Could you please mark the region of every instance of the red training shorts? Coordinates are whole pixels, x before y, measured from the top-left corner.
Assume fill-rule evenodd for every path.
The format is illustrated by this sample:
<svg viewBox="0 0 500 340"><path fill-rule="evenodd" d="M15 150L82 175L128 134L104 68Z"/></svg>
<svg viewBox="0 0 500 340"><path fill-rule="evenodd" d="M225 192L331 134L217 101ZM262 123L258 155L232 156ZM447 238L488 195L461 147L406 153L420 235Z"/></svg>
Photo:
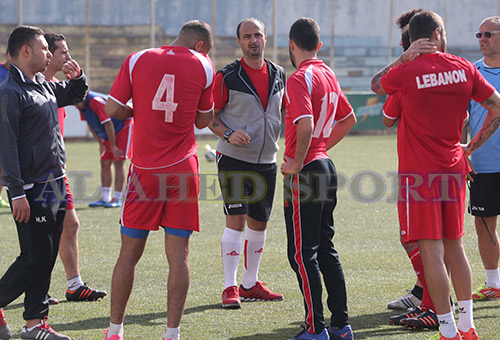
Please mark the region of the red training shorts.
<svg viewBox="0 0 500 340"><path fill-rule="evenodd" d="M75 209L75 206L72 194L70 188L69 183L66 176L65 175L64 179L66 187L67 193L67 201L66 210L71 210Z"/></svg>
<svg viewBox="0 0 500 340"><path fill-rule="evenodd" d="M124 126L115 136L116 140L116 144L118 148L124 152L125 159L130 159L132 154L133 132L133 120L131 120L129 124ZM104 143L108 151L101 154L101 160L110 160L119 161L124 159L115 159L111 151L111 146L108 140L103 140Z"/></svg>
<svg viewBox="0 0 500 340"><path fill-rule="evenodd" d="M433 175L429 176L422 182L416 183L414 176L401 174L400 177L400 197L398 203L398 211L402 243L408 243L423 239L458 239L462 237L464 233L465 197L466 191L465 182L465 178L463 174L446 175L440 179Z"/></svg>
<svg viewBox="0 0 500 340"><path fill-rule="evenodd" d="M151 230L158 230L159 226L196 231L199 231L199 211L198 206L199 186L199 167L198 158L196 154L178 163L161 169L139 169L131 164L128 177L126 194L122 211L121 224L128 228Z"/></svg>

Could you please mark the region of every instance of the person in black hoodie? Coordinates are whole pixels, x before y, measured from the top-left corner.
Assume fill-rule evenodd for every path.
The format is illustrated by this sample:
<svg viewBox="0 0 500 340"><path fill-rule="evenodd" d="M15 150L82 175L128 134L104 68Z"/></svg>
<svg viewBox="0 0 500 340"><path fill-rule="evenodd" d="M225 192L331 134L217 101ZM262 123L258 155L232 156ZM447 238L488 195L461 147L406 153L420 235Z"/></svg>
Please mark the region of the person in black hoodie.
<svg viewBox="0 0 500 340"><path fill-rule="evenodd" d="M17 228L21 253L0 280L0 326L0 339L10 339L10 332L1 309L13 301L23 293L25 294L23 318L27 321L21 332L21 339L36 339L41 338L53 340L71 338L53 331L45 322L49 309L47 297L52 271L58 252L66 206L66 192L63 166L66 161L66 155L58 121L58 108L76 103L82 100L88 88L85 76L76 61L70 59L62 69L69 81L56 83L47 81L39 72L43 72L49 64L52 56L42 30L31 26L18 26L9 36L8 46L12 59L7 79L0 84L0 165L2 169L2 183L7 189L9 202Z"/></svg>

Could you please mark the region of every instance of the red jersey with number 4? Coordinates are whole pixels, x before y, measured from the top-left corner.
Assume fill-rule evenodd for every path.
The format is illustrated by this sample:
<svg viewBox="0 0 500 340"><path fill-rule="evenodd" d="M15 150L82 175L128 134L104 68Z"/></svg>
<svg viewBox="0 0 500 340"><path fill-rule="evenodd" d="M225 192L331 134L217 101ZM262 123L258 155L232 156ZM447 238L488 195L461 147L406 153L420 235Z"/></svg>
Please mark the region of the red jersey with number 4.
<svg viewBox="0 0 500 340"><path fill-rule="evenodd" d="M163 47L144 50L130 55L124 62L113 84L109 97L124 106L132 97L134 124L134 139L132 163L137 167L149 169L165 167L179 162L196 153L197 147L194 132L194 125L197 112L210 112L213 108L213 102L212 91L214 72L213 64L207 56L184 47L162 46Z"/></svg>
<svg viewBox="0 0 500 340"><path fill-rule="evenodd" d="M328 158L326 144L333 127L334 121L342 121L353 113L353 109L341 89L334 72L322 61L318 59L309 59L301 63L297 71L291 75L287 81L285 93L287 112L285 122L285 153L288 157L295 158L295 154L297 134L297 123L300 119L313 116L314 125L311 142L304 163L306 164L317 159Z"/></svg>
<svg viewBox="0 0 500 340"><path fill-rule="evenodd" d="M471 98L480 102L490 97L495 90L484 78L473 64L459 57L445 53L424 54L411 62L406 63L392 69L382 77L381 82L385 92L391 95L401 92L402 118L399 123L398 129L403 129L401 137L398 141L400 171L410 172L426 176L432 173L455 172L467 173L469 169L460 142L461 133L469 102Z"/></svg>

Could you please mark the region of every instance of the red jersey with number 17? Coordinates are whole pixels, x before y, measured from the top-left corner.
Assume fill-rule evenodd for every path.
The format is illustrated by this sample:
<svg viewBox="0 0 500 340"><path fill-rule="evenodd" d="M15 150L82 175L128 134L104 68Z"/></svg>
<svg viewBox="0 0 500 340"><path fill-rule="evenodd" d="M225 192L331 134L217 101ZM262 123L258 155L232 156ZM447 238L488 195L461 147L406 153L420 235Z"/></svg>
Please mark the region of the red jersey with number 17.
<svg viewBox="0 0 500 340"><path fill-rule="evenodd" d="M124 62L113 84L109 97L124 106L132 97L134 124L134 140L132 162L138 168L150 169L166 167L182 161L196 153L197 147L194 132L194 125L197 112L210 112L213 108L213 102L212 91L214 72L213 64L207 56L185 47L164 46L145 50L130 55Z"/></svg>
<svg viewBox="0 0 500 340"><path fill-rule="evenodd" d="M335 74L324 62L318 59L309 59L302 62L297 71L290 76L286 84L285 94L287 105L287 112L285 122L285 155L295 159L297 131L297 123L301 118L312 116L314 122L311 143L303 164L306 164L317 159L328 158L326 144L333 127L334 121L342 121L355 112L342 91Z"/></svg>

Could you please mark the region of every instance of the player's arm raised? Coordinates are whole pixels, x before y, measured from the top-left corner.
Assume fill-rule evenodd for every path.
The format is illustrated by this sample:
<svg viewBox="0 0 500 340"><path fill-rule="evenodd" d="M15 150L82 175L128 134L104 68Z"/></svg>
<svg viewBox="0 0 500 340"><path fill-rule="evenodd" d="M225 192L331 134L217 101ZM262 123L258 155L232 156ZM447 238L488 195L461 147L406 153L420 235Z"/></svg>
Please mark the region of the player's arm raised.
<svg viewBox="0 0 500 340"><path fill-rule="evenodd" d="M437 51L437 47L435 43L431 42L428 38L423 38L417 40L411 44L409 48L404 52L398 58L381 70L374 75L371 82L371 88L373 92L377 94L382 95L386 94L386 93L382 86L381 81L382 76L386 74L390 69L394 67L413 60L422 54L433 53Z"/></svg>
<svg viewBox="0 0 500 340"><path fill-rule="evenodd" d="M500 95L496 90L489 98L480 103L484 107L488 110L488 112L485 118L482 126L480 130L471 140L468 144L462 146L464 151L467 156L471 154L478 148L495 132L500 125Z"/></svg>
<svg viewBox="0 0 500 340"><path fill-rule="evenodd" d="M123 119L127 119L133 116L133 111L132 107L128 105L129 104L123 105L124 104L118 102L111 97L110 96L106 102L105 110L107 115L112 118Z"/></svg>

